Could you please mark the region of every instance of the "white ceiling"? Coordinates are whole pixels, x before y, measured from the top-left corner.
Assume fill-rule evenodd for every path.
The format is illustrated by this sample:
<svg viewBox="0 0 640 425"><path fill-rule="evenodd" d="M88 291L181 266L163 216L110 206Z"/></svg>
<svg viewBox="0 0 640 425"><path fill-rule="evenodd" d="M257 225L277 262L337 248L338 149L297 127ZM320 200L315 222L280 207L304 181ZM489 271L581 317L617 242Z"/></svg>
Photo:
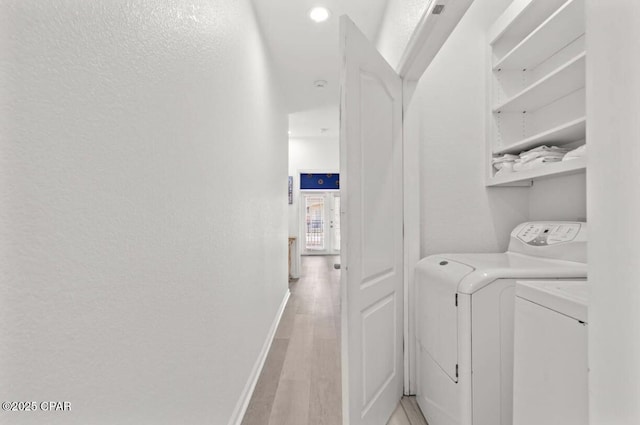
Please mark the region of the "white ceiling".
<svg viewBox="0 0 640 425"><path fill-rule="evenodd" d="M335 104L305 111L291 113L289 116L289 126L292 138L328 138L337 139L339 135L339 110L338 99Z"/></svg>
<svg viewBox="0 0 640 425"><path fill-rule="evenodd" d="M273 58L275 67L280 79L290 117L290 127L291 137L338 137L338 116L340 71L339 42L339 17L344 14L348 15L367 36L371 40L375 40L386 6L387 0L253 0L258 18ZM309 19L308 13L311 8L319 5L327 7L331 12L329 20L323 23L315 23ZM328 83L324 89L318 89L312 84L317 80L326 80ZM323 134L320 128L328 128Z"/></svg>

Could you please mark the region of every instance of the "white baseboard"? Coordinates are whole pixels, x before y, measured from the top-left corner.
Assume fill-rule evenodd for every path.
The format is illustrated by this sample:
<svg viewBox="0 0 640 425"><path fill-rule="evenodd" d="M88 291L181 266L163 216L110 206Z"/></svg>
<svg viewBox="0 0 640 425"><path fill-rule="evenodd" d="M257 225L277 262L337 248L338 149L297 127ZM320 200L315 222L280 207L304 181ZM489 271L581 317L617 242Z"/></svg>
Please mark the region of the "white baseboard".
<svg viewBox="0 0 640 425"><path fill-rule="evenodd" d="M229 425L240 425L243 419L264 365L275 335L276 331L281 319L290 295L288 288L272 324L264 344L243 391L239 400L229 421Z"/></svg>

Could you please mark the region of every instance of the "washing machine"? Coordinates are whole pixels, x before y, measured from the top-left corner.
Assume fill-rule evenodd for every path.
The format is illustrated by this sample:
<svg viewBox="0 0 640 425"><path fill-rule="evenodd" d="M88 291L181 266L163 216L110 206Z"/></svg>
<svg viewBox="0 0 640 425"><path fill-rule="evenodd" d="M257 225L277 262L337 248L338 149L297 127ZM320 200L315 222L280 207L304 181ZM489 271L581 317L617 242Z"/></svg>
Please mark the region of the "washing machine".
<svg viewBox="0 0 640 425"><path fill-rule="evenodd" d="M587 315L590 286L586 281L518 281L516 285L514 347L514 425L583 425L588 423L588 412Z"/></svg>
<svg viewBox="0 0 640 425"><path fill-rule="evenodd" d="M417 401L429 425L511 425L513 418L513 354L515 282L526 280L567 280L584 279L587 273L586 256L587 228L583 222L528 222L517 226L511 233L507 251L502 253L448 254L433 255L420 260L416 269Z"/></svg>

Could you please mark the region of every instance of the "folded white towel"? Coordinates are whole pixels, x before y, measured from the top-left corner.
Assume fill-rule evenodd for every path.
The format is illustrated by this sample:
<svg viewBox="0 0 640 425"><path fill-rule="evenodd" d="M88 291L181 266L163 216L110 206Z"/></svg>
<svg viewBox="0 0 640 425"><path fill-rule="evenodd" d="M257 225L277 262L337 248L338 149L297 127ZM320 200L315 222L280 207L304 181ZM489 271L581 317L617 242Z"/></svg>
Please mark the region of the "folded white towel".
<svg viewBox="0 0 640 425"><path fill-rule="evenodd" d="M519 156L515 155L507 154L506 155L495 157L492 159L492 163L495 164L506 162L513 162L519 159Z"/></svg>
<svg viewBox="0 0 640 425"><path fill-rule="evenodd" d="M513 169L514 172L527 170L539 167L550 163L559 162L563 159L562 158L552 157L539 157L526 162L519 162L514 164Z"/></svg>
<svg viewBox="0 0 640 425"><path fill-rule="evenodd" d="M519 155L505 154L504 155L497 157L495 157L492 159L493 163L509 161L513 161L519 159Z"/></svg>
<svg viewBox="0 0 640 425"><path fill-rule="evenodd" d="M497 170L496 175L527 170L548 164L561 161L566 159L572 159L567 157L569 149L552 146L546 146L544 145L522 152L518 155L507 154L492 158L492 165Z"/></svg>
<svg viewBox="0 0 640 425"><path fill-rule="evenodd" d="M586 144L572 150L565 154L562 160L565 161L576 159L583 157L586 157Z"/></svg>
<svg viewBox="0 0 640 425"><path fill-rule="evenodd" d="M552 146L553 147L542 146L520 153L520 161L525 162L531 161L537 158L543 157L552 158L557 158L562 159L568 151L568 149L561 148Z"/></svg>
<svg viewBox="0 0 640 425"><path fill-rule="evenodd" d="M513 165L520 157L516 155L506 154L505 155L492 158L492 164L496 170L501 170L507 168L511 170Z"/></svg>
<svg viewBox="0 0 640 425"><path fill-rule="evenodd" d="M521 152L520 155L521 156L524 154L535 152L566 152L569 150L568 149L555 146L549 146L543 145L535 148L531 149L530 150Z"/></svg>
<svg viewBox="0 0 640 425"><path fill-rule="evenodd" d="M495 174L502 173L506 173L513 172L513 170L515 162L501 162L503 163L494 164L494 168L495 168L499 171Z"/></svg>

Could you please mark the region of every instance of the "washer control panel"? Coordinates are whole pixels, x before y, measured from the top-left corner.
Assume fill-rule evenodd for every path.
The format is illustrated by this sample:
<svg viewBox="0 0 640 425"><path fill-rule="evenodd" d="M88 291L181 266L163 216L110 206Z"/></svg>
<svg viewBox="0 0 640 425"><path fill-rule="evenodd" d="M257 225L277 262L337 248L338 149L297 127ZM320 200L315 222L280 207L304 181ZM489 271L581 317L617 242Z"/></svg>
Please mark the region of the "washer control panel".
<svg viewBox="0 0 640 425"><path fill-rule="evenodd" d="M518 239L530 246L548 246L573 241L578 234L581 228L581 223L549 223L534 222L525 224L516 235Z"/></svg>

